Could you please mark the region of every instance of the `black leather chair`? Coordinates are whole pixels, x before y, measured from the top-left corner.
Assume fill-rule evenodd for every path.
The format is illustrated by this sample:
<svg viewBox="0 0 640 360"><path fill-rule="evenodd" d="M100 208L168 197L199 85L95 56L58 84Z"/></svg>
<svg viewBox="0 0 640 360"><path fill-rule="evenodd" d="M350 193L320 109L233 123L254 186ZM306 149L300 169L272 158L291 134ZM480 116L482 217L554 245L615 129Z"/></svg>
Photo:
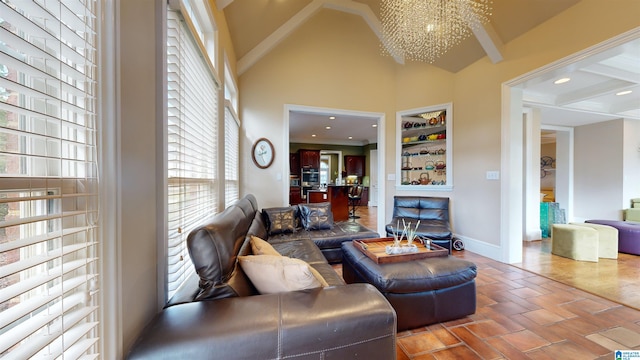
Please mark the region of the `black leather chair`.
<svg viewBox="0 0 640 360"><path fill-rule="evenodd" d="M416 235L422 238L430 238L431 242L447 249L451 252L453 235L450 227L449 216L449 198L443 197L394 196L394 204L393 217L388 225L386 225L386 234L389 236L402 233L403 229L403 219L407 224L411 222L413 228L419 219L420 221Z"/></svg>
<svg viewBox="0 0 640 360"><path fill-rule="evenodd" d="M350 218L353 219L357 219L361 217L356 215L356 207L357 205L360 201L362 197L362 193L363 189L362 185L354 185L350 190L348 196L348 202L351 207L350 214Z"/></svg>

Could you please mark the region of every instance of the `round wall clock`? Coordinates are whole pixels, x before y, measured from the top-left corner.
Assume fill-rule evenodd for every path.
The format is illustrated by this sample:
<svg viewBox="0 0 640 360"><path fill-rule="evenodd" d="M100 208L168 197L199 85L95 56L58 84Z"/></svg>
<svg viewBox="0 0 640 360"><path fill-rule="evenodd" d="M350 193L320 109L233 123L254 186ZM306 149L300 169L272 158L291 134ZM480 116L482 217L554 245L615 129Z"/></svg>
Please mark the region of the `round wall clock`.
<svg viewBox="0 0 640 360"><path fill-rule="evenodd" d="M254 144L252 150L252 159L256 166L262 169L268 168L272 164L274 160L275 155L275 151L273 145L268 139L264 138L259 138Z"/></svg>

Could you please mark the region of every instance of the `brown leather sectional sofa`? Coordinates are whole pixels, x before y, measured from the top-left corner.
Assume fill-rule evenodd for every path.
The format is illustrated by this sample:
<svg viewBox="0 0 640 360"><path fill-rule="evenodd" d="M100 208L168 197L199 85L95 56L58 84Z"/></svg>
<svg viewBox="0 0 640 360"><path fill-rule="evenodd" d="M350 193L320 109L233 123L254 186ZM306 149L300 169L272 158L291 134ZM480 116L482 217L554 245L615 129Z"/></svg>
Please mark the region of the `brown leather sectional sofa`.
<svg viewBox="0 0 640 360"><path fill-rule="evenodd" d="M254 195L248 195L191 233L188 240L190 254L196 271L169 302L144 329L127 355L127 359L312 359L331 358L396 359L396 315L389 302L370 284L346 284L330 265L326 257L335 261L342 242L357 238L377 237L379 235L356 224L331 224L331 215L326 213L318 219L319 229L289 231L279 222L292 214L287 208L270 209L260 212ZM278 252L284 256L303 260L320 273L329 286L315 289L260 295L239 266L237 256L251 255L250 235L267 239ZM294 211L296 226L302 217L297 211L305 212L310 208L296 207Z"/></svg>

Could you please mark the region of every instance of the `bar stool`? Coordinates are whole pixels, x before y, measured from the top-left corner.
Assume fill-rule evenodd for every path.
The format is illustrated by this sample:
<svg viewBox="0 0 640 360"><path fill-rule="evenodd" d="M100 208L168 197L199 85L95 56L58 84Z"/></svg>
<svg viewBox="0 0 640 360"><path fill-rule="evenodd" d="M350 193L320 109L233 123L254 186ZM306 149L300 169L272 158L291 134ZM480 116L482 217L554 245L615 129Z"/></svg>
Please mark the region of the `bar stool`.
<svg viewBox="0 0 640 360"><path fill-rule="evenodd" d="M356 207L357 205L360 201L362 197L362 193L363 189L362 185L356 185L351 188L349 193L348 196L348 202L351 207L350 216L351 219L357 219L361 217L356 215Z"/></svg>

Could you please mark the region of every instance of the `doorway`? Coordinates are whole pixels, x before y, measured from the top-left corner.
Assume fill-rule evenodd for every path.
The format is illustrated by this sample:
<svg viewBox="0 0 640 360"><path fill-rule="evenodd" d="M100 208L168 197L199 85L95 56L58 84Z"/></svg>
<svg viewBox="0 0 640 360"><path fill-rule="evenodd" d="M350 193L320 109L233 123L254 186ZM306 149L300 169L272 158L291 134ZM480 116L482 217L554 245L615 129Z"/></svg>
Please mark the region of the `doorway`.
<svg viewBox="0 0 640 360"><path fill-rule="evenodd" d="M284 111L283 132L284 134L282 143L279 151L284 154L288 154L290 139L289 133L290 121L290 114L297 112L310 114L329 115L355 117L364 117L376 119L377 143L377 149L379 153L385 154L385 114L381 113L349 110L325 108L290 104L286 104ZM383 206L377 206L377 233L384 233L385 217L385 210ZM377 184L384 184L382 177L385 172L384 157L378 157L376 164L377 173L376 180ZM377 197L375 201L379 204L384 203L385 190L385 186L378 186ZM282 186L283 200L284 204L288 203L289 184L283 182ZM289 174L289 164L283 161L282 170L282 174Z"/></svg>
<svg viewBox="0 0 640 360"><path fill-rule="evenodd" d="M536 107L545 111L563 110L565 114L578 114L583 120L604 121L621 117L617 114L589 111L585 109L573 109L559 105L542 104L534 99L525 100L525 90L559 75L592 65L601 60L624 52L625 45L636 42L640 37L640 29L635 29L614 38L502 84L502 119L501 126L503 135L501 142L501 171L504 175L501 182L500 261L507 263L518 263L522 261L523 236L530 218L526 211L540 201L539 187L531 186L533 176L540 176L539 159L537 162L538 170L533 167L534 159L531 155L532 134L540 135L532 131L529 123L523 120L523 110L527 106ZM556 171L557 194L556 201L564 203L567 208L566 220L573 221L573 211L570 205L574 203L572 190L573 178L573 140L571 131L557 133L559 137L566 137L562 150L557 150L558 156L563 155L568 165L565 180L560 180L560 173ZM562 182L567 187L566 191L558 188ZM578 124L573 122L570 128ZM557 158L556 162L562 161Z"/></svg>

